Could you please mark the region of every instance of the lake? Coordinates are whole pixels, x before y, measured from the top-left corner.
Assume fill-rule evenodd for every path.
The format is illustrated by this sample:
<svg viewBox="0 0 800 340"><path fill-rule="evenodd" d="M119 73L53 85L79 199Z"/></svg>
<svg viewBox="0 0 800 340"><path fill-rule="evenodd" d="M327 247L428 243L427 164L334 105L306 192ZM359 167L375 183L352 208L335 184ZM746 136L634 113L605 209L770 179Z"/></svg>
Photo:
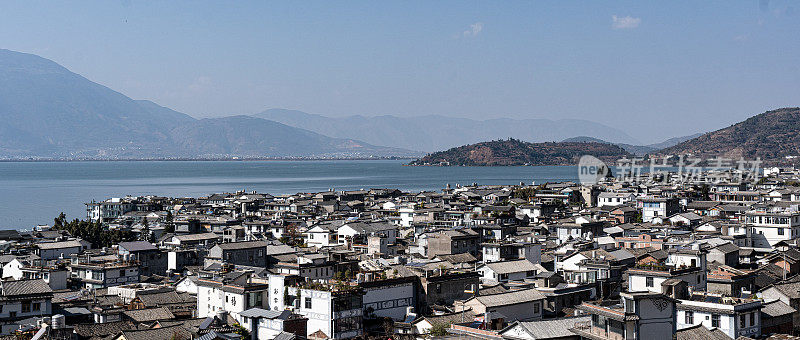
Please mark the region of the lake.
<svg viewBox="0 0 800 340"><path fill-rule="evenodd" d="M512 184L537 182L577 180L577 169L571 166L469 167L404 167L405 160L333 160L329 161L123 161L49 162L0 162L0 229L29 229L38 224L52 224L53 218L63 211L70 218L85 218L85 202L129 195L156 195L176 197L196 197L218 192L255 191L276 194L376 188L396 188L406 191L440 190L448 184Z"/></svg>

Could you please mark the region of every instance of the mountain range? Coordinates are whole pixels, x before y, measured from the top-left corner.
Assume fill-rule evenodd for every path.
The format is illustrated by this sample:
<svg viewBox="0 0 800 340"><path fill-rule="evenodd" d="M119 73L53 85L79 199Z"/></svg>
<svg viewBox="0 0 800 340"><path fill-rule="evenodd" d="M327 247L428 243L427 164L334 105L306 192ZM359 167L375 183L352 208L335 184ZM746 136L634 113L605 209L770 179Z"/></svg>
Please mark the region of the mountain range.
<svg viewBox="0 0 800 340"><path fill-rule="evenodd" d="M562 140L562 142L591 142L613 144L617 145L634 155L639 156L643 156L665 148L673 146L685 141L693 139L703 135L702 133L696 133L696 134L680 137L674 137L659 143L644 145L635 145L624 143L612 143L595 137L583 136L573 137Z"/></svg>
<svg viewBox="0 0 800 340"><path fill-rule="evenodd" d="M433 115L410 117L400 117L388 115L371 117L356 115L339 118L335 118L293 110L279 109L270 109L252 116L276 121L290 126L301 127L322 134L339 138L352 138L356 136L368 143L393 146L407 149L431 152L450 148L454 146L512 137L530 142L558 141L573 136L589 135L618 143L637 144L638 141L621 130L588 120L566 119L559 120L539 119L513 119L503 118L484 120L477 120Z"/></svg>
<svg viewBox="0 0 800 340"><path fill-rule="evenodd" d="M735 160L744 159L750 161L760 158L770 163L781 162L800 157L800 108L795 107L772 110L762 113L730 126L698 137L658 151L659 155L675 155L688 154L702 159L725 158Z"/></svg>
<svg viewBox="0 0 800 340"><path fill-rule="evenodd" d="M318 157L415 156L418 152L399 148L376 146L356 139L331 137L272 121L246 116L200 119L163 107L151 102L134 100L72 72L52 61L30 54L0 50L0 158L98 158L103 159L136 158Z"/></svg>
<svg viewBox="0 0 800 340"><path fill-rule="evenodd" d="M773 161L797 158L800 154L800 108L784 108L765 112L723 129L701 135L678 137L656 144L642 145L621 130L602 124L585 120L505 119L476 120L433 115L412 117L380 116L373 117L355 116L336 118L284 109L271 109L256 114L199 119L145 100L134 100L105 86L93 82L47 59L35 55L0 49L0 159L136 159L159 158L281 158L304 157L335 158L386 157L420 157L426 152L449 149L453 146L510 138L532 142L561 141L580 144L612 144L636 155L690 154L705 158L714 157L760 159ZM542 147L559 143L546 143L532 147L546 155ZM551 155L557 161L562 158Z"/></svg>

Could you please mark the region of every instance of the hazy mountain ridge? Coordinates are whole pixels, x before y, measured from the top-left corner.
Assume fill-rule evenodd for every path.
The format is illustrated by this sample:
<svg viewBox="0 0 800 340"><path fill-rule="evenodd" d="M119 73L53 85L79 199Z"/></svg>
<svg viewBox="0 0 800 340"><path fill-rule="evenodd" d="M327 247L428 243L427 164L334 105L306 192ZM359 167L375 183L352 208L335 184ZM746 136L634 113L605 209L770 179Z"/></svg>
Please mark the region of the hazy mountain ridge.
<svg viewBox="0 0 800 340"><path fill-rule="evenodd" d="M689 154L704 159L710 159L718 157L737 160L743 158L750 160L757 158L772 162L785 160L787 156L800 156L800 108L784 108L768 111L749 118L743 121L722 129L707 133L701 136L661 150L657 153L663 155L680 155Z"/></svg>
<svg viewBox="0 0 800 340"><path fill-rule="evenodd" d="M691 139L701 136L701 132L696 134L679 137L674 137L659 143L644 145L635 145L623 143L613 143L597 138L586 136L581 136L573 137L562 140L562 142L592 142L614 144L620 146L628 152L634 155L641 156L655 152L664 148L670 147Z"/></svg>
<svg viewBox="0 0 800 340"><path fill-rule="evenodd" d="M293 110L277 109L270 109L252 116L277 121L291 126L300 127L326 135L341 138L357 138L373 144L388 145L408 149L432 152L449 148L455 145L463 145L510 137L532 142L556 141L578 135L591 135L607 140L637 144L636 140L620 130L590 121L566 119L562 120L534 119L519 120L506 118L479 120L432 115L409 117L399 117L388 115L368 117L358 115L339 118L335 118Z"/></svg>
<svg viewBox="0 0 800 340"><path fill-rule="evenodd" d="M338 157L345 157L355 155L411 155L407 150L375 146L355 140L331 138L317 133L292 127L273 121L247 116L232 116L232 117L200 119L177 127L172 131L174 140L184 149L193 149L198 155L206 157L216 157L228 155L236 155L242 157L258 157L266 155L273 157L289 157L298 155Z"/></svg>
<svg viewBox="0 0 800 340"><path fill-rule="evenodd" d="M420 154L407 150L375 146L358 140L327 137L313 132L258 118L229 117L199 120L187 115L145 100L134 100L72 72L52 61L30 54L0 50L0 154L0 158L122 158L221 157L303 157L307 156L324 157L409 156Z"/></svg>
<svg viewBox="0 0 800 340"><path fill-rule="evenodd" d="M557 142L531 143L513 139L508 139L484 142L457 147L427 155L410 163L410 165L491 166L540 165L577 165L581 155L592 155L604 161L614 163L617 159L630 156L624 149L614 144L593 142Z"/></svg>

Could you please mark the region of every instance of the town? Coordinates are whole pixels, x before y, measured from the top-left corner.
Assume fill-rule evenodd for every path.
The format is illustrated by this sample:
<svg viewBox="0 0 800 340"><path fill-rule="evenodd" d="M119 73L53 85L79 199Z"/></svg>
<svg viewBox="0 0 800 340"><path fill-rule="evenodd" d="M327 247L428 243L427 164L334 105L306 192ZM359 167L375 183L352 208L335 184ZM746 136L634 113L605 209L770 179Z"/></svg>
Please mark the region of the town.
<svg viewBox="0 0 800 340"><path fill-rule="evenodd" d="M500 185L448 185L436 192L408 192L384 188L275 195L250 191L212 194L204 197L127 196L86 203L86 218L70 221L59 215L52 225L37 225L32 231L0 230L0 317L3 339L221 339L412 339L456 337L474 339L792 339L800 332L800 169L768 168L757 178L734 170L706 171L689 178L676 173L662 173L627 179L608 176L594 183L559 182Z"/></svg>

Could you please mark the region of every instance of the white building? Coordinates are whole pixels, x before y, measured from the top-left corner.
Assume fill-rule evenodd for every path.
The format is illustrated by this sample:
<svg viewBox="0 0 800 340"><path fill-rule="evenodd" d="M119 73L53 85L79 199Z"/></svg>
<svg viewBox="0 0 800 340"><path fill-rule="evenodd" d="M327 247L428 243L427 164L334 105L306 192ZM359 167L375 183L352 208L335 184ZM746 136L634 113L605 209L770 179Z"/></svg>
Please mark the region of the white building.
<svg viewBox="0 0 800 340"><path fill-rule="evenodd" d="M79 258L74 258L70 266L71 277L79 281L87 289L105 288L115 286L135 283L139 283L139 268L137 263L133 262L110 261L106 262L98 261L83 261Z"/></svg>
<svg viewBox="0 0 800 340"><path fill-rule="evenodd" d="M526 279L534 279L539 272L547 271L540 265L534 264L527 260L522 260L499 262L492 262L484 264L478 267L477 270L481 275L481 281L485 283L503 283L511 281L522 281Z"/></svg>
<svg viewBox="0 0 800 340"><path fill-rule="evenodd" d="M699 267L694 267L679 269L673 266L653 266L649 267L635 267L628 270L628 292L648 292L658 293L662 292L662 283L671 279L675 279L684 281L695 291L706 291L706 273Z"/></svg>
<svg viewBox="0 0 800 340"><path fill-rule="evenodd" d="M504 316L507 322L520 321L538 320L542 318L544 304L546 299L544 295L535 289L531 288L530 289L516 290L498 294L473 296L464 302L465 308L470 308L478 314L489 314L498 313ZM492 316L487 316L490 320Z"/></svg>
<svg viewBox="0 0 800 340"><path fill-rule="evenodd" d="M23 280L40 279L44 281L54 290L61 290L67 288L67 280L69 277L69 272L66 267L43 266L33 265L26 260L15 259L2 267L3 278L11 278L15 280Z"/></svg>
<svg viewBox="0 0 800 340"><path fill-rule="evenodd" d="M363 282L358 285L364 290L363 299L364 318L376 318L389 317L397 321L401 321L406 317L407 308L416 306L415 277L402 277L398 278L384 280Z"/></svg>
<svg viewBox="0 0 800 340"><path fill-rule="evenodd" d="M636 195L632 193L603 192L598 195L597 202L597 207L610 206L617 206L626 204L636 199Z"/></svg>
<svg viewBox="0 0 800 340"><path fill-rule="evenodd" d="M526 259L530 262L536 264L541 263L541 251L542 245L538 243L526 242L503 242L499 243L486 243L482 244L482 263L521 259Z"/></svg>
<svg viewBox="0 0 800 340"><path fill-rule="evenodd" d="M250 272L246 272L239 271L227 274L224 278L217 278L209 279L201 278L196 281L198 287L197 300L197 309L198 317L207 317L214 316L220 311L224 311L229 313L235 318L240 313L251 308L267 308L268 304L266 300L268 287L267 281L256 277Z"/></svg>
<svg viewBox="0 0 800 340"><path fill-rule="evenodd" d="M305 242L308 246L313 247L319 248L337 245L336 235L337 235L330 224L326 224L322 225L316 225L311 227L305 234Z"/></svg>
<svg viewBox="0 0 800 340"><path fill-rule="evenodd" d="M36 243L36 254L43 260L53 260L61 258L63 259L67 259L74 254L80 254L84 249L88 249L89 245L85 241L79 240L67 240L69 241L49 242Z"/></svg>
<svg viewBox="0 0 800 340"><path fill-rule="evenodd" d="M665 218L679 212L680 206L678 200L674 198L652 197L641 197L638 204L642 212L642 222L650 222L655 218Z"/></svg>
<svg viewBox="0 0 800 340"><path fill-rule="evenodd" d="M346 289L331 287L323 288L319 286L304 288L302 282L289 282L286 275L269 275L269 302L271 310L278 311L288 309L307 318L307 335L323 333L327 337L333 339L343 339L356 337L363 334L363 303L362 296L363 292L357 288L350 288Z"/></svg>
<svg viewBox="0 0 800 340"><path fill-rule="evenodd" d="M761 300L742 299L712 295L695 295L691 299L678 301L677 329L682 329L701 324L707 328L718 328L733 339L741 337L758 338L761 334Z"/></svg>
<svg viewBox="0 0 800 340"><path fill-rule="evenodd" d="M768 248L781 241L786 241L800 236L800 212L772 212L750 211L745 214L745 223L751 226L753 243L753 247L760 248Z"/></svg>
<svg viewBox="0 0 800 340"><path fill-rule="evenodd" d="M252 308L237 314L235 318L239 323L249 331L251 335L251 339L260 340L272 340L280 337L283 339L284 336L294 336L285 332L289 328L287 324L292 322L293 314L287 310L279 311L275 311L258 308Z"/></svg>
<svg viewBox="0 0 800 340"><path fill-rule="evenodd" d="M576 307L591 316L591 321L577 322L571 330L582 338L591 339L601 339L660 340L672 340L676 330L675 314L676 310L676 301L661 294L646 292L639 292L635 293L620 293L622 304L606 304L590 302L586 302Z"/></svg>
<svg viewBox="0 0 800 340"><path fill-rule="evenodd" d="M32 317L39 317L52 314L52 301L53 293L51 288L43 280L33 280L0 281L0 325L2 330L0 333L7 335L20 328L15 322Z"/></svg>

